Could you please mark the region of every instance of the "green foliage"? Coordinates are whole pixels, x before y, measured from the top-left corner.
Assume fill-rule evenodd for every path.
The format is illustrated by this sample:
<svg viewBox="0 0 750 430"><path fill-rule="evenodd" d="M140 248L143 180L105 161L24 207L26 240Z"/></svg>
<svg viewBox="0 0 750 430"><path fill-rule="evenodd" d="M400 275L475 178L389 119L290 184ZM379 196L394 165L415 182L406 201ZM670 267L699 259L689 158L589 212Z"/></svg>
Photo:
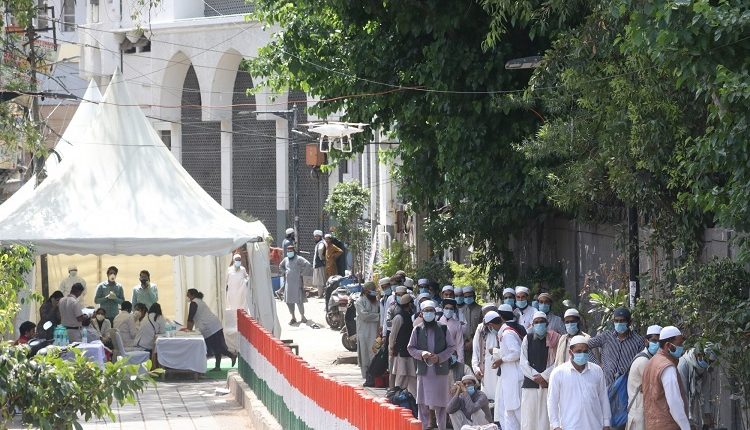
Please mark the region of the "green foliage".
<svg viewBox="0 0 750 430"><path fill-rule="evenodd" d="M22 411L22 420L27 425L37 427L43 430L80 428L79 418L88 421L93 418L115 420L111 407L114 400L121 404L134 403L136 394L144 389L148 382L153 382L153 373L138 374L138 365L128 365L126 360L106 364L103 369L85 357L76 349L73 358L61 358L59 349L51 348L49 355L38 355L28 359L29 348L24 345L14 347L7 344L0 345L0 400L4 406L0 423L4 428L12 418L15 407Z"/></svg>
<svg viewBox="0 0 750 430"><path fill-rule="evenodd" d="M390 276L399 270L404 270L407 274L414 273L414 265L412 259L413 247L409 246L402 242L394 239L389 246L391 247L383 251L383 255L381 261L375 264L374 269L377 272L381 274L381 277Z"/></svg>
<svg viewBox="0 0 750 430"><path fill-rule="evenodd" d="M545 292L551 295L553 299L552 311L561 316L566 308L563 303L567 296L565 289L562 268L558 265L555 266L541 266L529 268L521 275L511 271L511 275L503 278L502 282L495 284L490 290L490 296L499 301L502 296L502 290L506 288L514 288L517 286L527 286L530 290L532 298L540 293Z"/></svg>
<svg viewBox="0 0 750 430"><path fill-rule="evenodd" d="M441 286L450 284L452 282L454 274L449 264L434 258L424 262L421 266L416 269L416 279L423 279L421 278L432 280L436 282Z"/></svg>
<svg viewBox="0 0 750 430"><path fill-rule="evenodd" d="M8 247L0 250L0 332L5 333L13 333L14 329L13 324L15 316L20 309L25 300L40 299L39 294L33 294L26 284L24 277L31 269L34 261L32 251L28 248L17 245L12 245Z"/></svg>
<svg viewBox="0 0 750 430"><path fill-rule="evenodd" d="M365 242L367 233L361 222L362 216L369 202L369 190L363 188L358 181L337 183L325 204L324 209L338 224L336 231L337 237L342 241L348 244L353 256L353 272L357 273L362 264L360 254Z"/></svg>
<svg viewBox="0 0 750 430"><path fill-rule="evenodd" d="M647 295L637 303L634 313L635 322L645 326L654 324L678 326L687 337L688 345L700 345L710 342L716 346L712 349L718 353L733 389L746 405L750 403L750 358L747 353L750 348L750 274L740 264L726 260L715 260L702 264L693 260L669 272L663 279L650 282L646 289Z"/></svg>
<svg viewBox="0 0 750 430"><path fill-rule="evenodd" d="M488 291L488 272L487 270L475 265L468 266L451 260L448 264L453 274L452 281L452 285L461 287L470 286L474 287L475 291L477 297L484 297L486 292Z"/></svg>
<svg viewBox="0 0 750 430"><path fill-rule="evenodd" d="M514 146L537 127L538 118L518 96L528 81L529 72L507 72L504 68L505 61L538 51L545 44L541 39L531 41L521 26L509 26L504 42L486 50L481 48L491 19L479 4L471 2L416 1L376 2L258 0L253 18L282 29L274 34L270 44L260 50L258 57L245 63L252 74L266 77L273 90L301 89L322 100L310 109L320 117L345 111L344 120L370 123L372 127L397 137L400 143L396 151L400 162L394 169L403 199L411 204L414 212L428 214L425 226L428 239L436 249L448 246L471 245L483 255L476 263L491 268L490 276L497 276L510 260L507 244L512 234L544 210L540 185L529 173L529 165ZM366 132L356 137L355 150L363 148ZM516 95L499 95L508 90Z"/></svg>
<svg viewBox="0 0 750 430"><path fill-rule="evenodd" d="M628 297L626 289L616 289L609 291L605 290L597 292L591 292L589 295L589 302L591 306L588 313L598 315L598 319L599 323L596 329L597 333L605 330L612 320L615 309L626 306Z"/></svg>

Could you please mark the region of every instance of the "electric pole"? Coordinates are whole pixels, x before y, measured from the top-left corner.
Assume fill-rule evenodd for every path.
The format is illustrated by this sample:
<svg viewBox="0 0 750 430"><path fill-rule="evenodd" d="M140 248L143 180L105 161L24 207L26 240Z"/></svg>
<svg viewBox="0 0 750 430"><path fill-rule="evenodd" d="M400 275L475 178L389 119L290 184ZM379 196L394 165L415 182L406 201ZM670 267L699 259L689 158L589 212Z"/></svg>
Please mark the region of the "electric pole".
<svg viewBox="0 0 750 430"><path fill-rule="evenodd" d="M289 136L291 140L293 167L293 208L294 224L295 236L299 242L299 188L298 190L299 182L299 159L298 142L294 137L294 133L290 133ZM295 130L297 126L297 105L296 102L293 106L293 121L292 130Z"/></svg>

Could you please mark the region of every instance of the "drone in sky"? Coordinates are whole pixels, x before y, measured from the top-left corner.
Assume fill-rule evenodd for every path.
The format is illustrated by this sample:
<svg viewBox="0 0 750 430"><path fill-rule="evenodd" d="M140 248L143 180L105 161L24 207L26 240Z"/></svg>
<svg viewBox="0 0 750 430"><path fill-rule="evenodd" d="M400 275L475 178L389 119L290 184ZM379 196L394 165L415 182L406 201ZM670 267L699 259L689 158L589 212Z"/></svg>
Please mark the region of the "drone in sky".
<svg viewBox="0 0 750 430"><path fill-rule="evenodd" d="M309 127L309 131L320 135L319 140L319 151L327 154L331 148L344 152L351 153L353 149L351 139L351 135L362 132L368 124L364 123L353 123L333 121L321 121L302 124L301 125Z"/></svg>

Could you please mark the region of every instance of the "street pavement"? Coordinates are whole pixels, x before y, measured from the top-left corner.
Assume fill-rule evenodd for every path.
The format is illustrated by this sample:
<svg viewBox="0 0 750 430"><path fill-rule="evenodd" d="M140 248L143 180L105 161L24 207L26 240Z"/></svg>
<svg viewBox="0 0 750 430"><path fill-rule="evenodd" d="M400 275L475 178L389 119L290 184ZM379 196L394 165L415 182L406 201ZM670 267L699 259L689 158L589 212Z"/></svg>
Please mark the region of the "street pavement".
<svg viewBox="0 0 750 430"><path fill-rule="evenodd" d="M191 378L178 381L159 381L156 386L151 385L137 397L137 403L123 406L113 405L116 421L93 420L86 423L81 422L83 430L143 430L147 429L200 430L228 429L253 430L248 412L232 399L226 388L226 381L203 380L195 382ZM25 428L17 422L10 426L11 430Z"/></svg>
<svg viewBox="0 0 750 430"><path fill-rule="evenodd" d="M341 343L341 333L337 330L331 330L326 323L325 318L324 299L310 298L305 305L305 315L309 320L307 324L299 323L293 326L288 325L291 318L287 305L283 302L276 300L278 317L282 328L281 339L292 339L299 347L299 355L312 365L338 381L362 388L364 380L359 367L356 363L357 353L347 351ZM386 390L367 387L366 389L371 396L384 397ZM295 305L296 319L300 320L299 312ZM312 328L316 323L320 328Z"/></svg>

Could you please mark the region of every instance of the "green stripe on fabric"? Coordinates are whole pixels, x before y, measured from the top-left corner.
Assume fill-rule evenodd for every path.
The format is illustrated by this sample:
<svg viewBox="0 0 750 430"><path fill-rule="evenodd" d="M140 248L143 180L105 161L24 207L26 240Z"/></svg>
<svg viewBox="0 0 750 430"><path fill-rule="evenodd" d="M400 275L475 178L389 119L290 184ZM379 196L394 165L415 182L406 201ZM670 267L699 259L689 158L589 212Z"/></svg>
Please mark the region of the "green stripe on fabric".
<svg viewBox="0 0 750 430"><path fill-rule="evenodd" d="M268 385L263 379L259 378L255 372L240 355L238 358L238 367L239 373L242 378L270 412L276 419L283 429L288 430L312 430L312 428L306 425L301 418L292 413L281 396L271 390Z"/></svg>

